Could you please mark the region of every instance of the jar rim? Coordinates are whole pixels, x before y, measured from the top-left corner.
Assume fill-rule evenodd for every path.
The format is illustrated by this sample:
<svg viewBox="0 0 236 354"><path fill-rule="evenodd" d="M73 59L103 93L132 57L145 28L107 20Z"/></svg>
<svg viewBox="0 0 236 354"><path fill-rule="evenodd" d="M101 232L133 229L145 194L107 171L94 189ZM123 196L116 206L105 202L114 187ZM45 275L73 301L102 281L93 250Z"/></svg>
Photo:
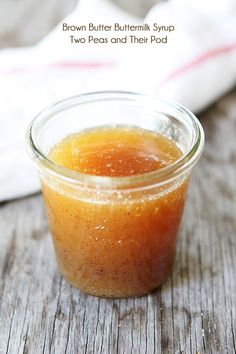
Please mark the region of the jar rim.
<svg viewBox="0 0 236 354"><path fill-rule="evenodd" d="M180 104L172 101L167 101L151 96L145 94L126 91L98 91L94 92L90 92L68 97L49 106L34 117L27 130L26 137L26 143L31 156L39 165L39 167L44 169L51 175L68 183L83 185L88 185L95 188L116 189L132 189L145 184L149 186L154 184L160 186L173 180L190 170L200 157L203 150L204 142L204 132L201 124L195 115L186 108ZM172 163L160 169L136 175L116 177L91 175L77 172L62 166L52 161L49 157L45 155L37 145L33 136L33 129L40 121L42 125L61 111L78 105L107 100L119 100L134 101L138 99L149 100L155 103L160 103L166 107L170 107L179 113L185 114L191 124L191 127L194 133L194 139L188 150L178 159Z"/></svg>

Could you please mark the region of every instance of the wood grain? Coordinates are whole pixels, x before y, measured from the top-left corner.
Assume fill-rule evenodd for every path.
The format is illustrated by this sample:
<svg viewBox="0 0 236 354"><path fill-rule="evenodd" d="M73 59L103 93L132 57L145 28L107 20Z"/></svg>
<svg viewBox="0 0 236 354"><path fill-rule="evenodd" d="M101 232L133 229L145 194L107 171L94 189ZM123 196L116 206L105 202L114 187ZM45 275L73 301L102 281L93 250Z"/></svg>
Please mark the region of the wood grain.
<svg viewBox="0 0 236 354"><path fill-rule="evenodd" d="M162 287L145 297L117 300L100 299L83 294L69 286L59 275L56 266L52 244L48 231L41 196L35 196L21 200L3 204L0 209L0 353L17 354L66 353L70 354L95 353L109 354L118 353L132 354L159 353L180 353L193 354L200 353L236 353L236 186L236 90L216 104L201 116L206 134L206 146L204 154L200 162L194 170L183 222L179 237L175 266L173 274Z"/></svg>

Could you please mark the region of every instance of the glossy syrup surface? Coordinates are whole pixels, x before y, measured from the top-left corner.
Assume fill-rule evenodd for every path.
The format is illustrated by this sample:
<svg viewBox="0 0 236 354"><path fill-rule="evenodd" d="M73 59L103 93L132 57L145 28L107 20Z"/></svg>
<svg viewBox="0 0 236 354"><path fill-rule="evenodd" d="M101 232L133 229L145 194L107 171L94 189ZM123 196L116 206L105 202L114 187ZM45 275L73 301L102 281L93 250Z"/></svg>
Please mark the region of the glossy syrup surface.
<svg viewBox="0 0 236 354"><path fill-rule="evenodd" d="M80 173L101 176L119 177L136 175L157 170L164 167L180 158L182 153L173 141L162 135L139 128L115 127L104 127L83 131L69 136L57 143L50 152L49 156L53 161L62 166Z"/></svg>

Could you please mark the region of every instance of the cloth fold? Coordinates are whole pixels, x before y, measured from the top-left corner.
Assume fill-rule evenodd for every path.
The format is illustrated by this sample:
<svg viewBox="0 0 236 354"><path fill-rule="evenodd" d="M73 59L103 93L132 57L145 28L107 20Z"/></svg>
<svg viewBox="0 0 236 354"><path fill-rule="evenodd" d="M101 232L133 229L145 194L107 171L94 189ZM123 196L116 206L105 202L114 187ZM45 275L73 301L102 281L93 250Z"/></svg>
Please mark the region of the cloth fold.
<svg viewBox="0 0 236 354"><path fill-rule="evenodd" d="M106 0L80 0L76 10L62 22L75 25L92 22L110 24L116 23L140 24L144 23L176 26L175 30L168 34L168 44L141 44L135 45L115 44L71 44L69 38L70 33L62 30L62 24L58 25L47 37L35 46L28 48L6 49L0 52L0 183L0 201L21 197L39 191L39 184L36 170L26 153L24 138L27 125L37 113L48 105L60 99L84 92L100 90L129 90L147 93L158 97L180 102L196 113L203 109L234 86L236 82L236 5L234 0L223 0L216 4L213 0L174 0L156 5L144 19L129 15Z"/></svg>

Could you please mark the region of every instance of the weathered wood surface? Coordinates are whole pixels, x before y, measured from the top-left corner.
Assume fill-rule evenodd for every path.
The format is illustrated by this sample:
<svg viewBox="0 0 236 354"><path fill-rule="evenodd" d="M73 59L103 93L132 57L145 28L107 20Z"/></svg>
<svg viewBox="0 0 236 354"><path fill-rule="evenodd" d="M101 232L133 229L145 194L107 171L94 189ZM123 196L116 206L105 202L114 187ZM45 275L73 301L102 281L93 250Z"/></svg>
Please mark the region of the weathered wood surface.
<svg viewBox="0 0 236 354"><path fill-rule="evenodd" d="M187 354L194 353L236 353L236 178L236 91L221 100L200 117L206 132L206 147L203 157L195 169L188 197L183 224L179 237L175 266L172 277L161 287L148 296L142 298L115 300L100 299L82 294L68 285L58 274L40 195L13 202L3 204L0 209L0 353L18 354L65 353L71 354L94 353L135 353L183 353Z"/></svg>

